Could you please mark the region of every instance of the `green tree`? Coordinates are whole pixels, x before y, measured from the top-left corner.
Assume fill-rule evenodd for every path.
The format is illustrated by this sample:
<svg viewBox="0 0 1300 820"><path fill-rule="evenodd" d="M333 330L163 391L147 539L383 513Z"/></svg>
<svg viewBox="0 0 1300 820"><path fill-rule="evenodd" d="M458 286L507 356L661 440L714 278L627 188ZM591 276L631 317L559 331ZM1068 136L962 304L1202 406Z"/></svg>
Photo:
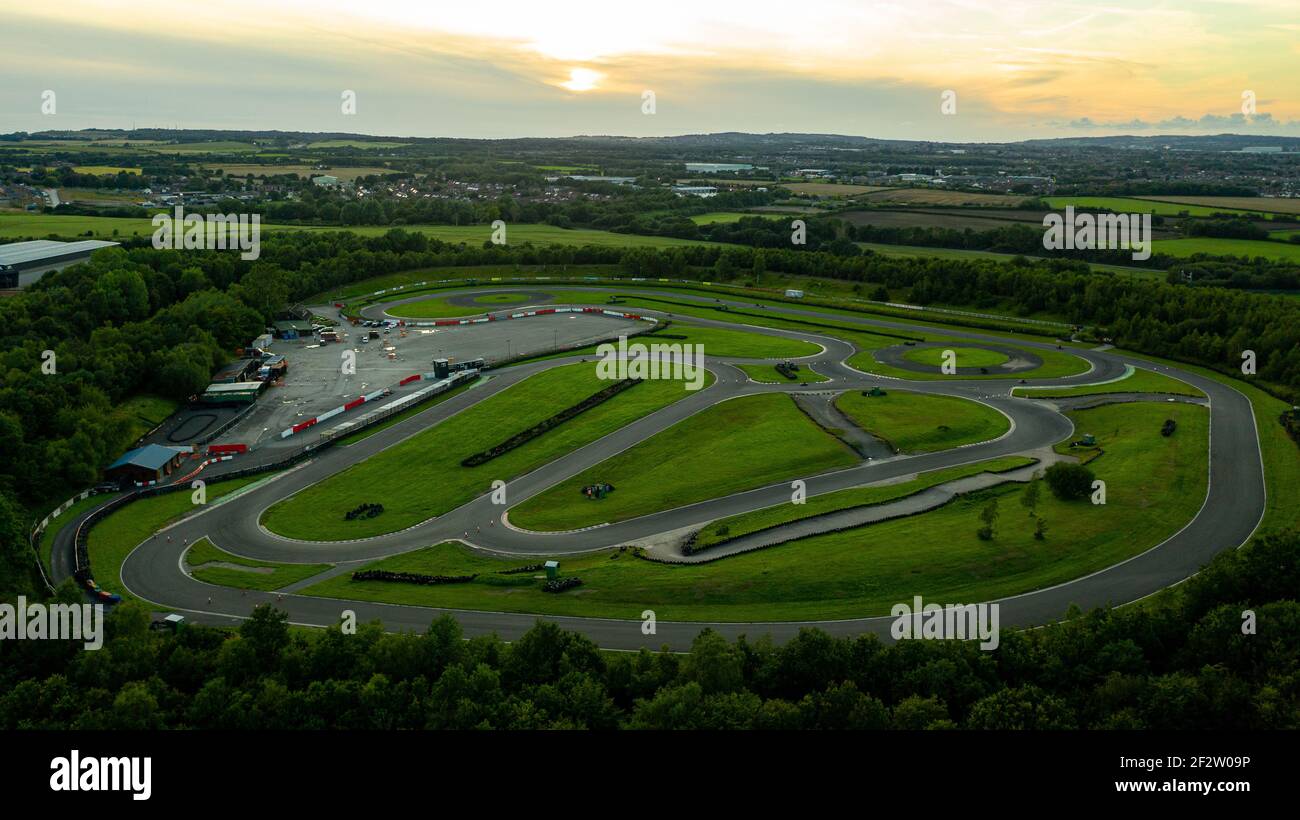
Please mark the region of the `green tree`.
<svg viewBox="0 0 1300 820"><path fill-rule="evenodd" d="M1027 510L1030 517L1035 515L1041 495L1041 471L1036 471L1021 493L1020 502Z"/></svg>
<svg viewBox="0 0 1300 820"><path fill-rule="evenodd" d="M980 519L983 525L978 531L978 536L983 540L991 540L994 536L994 530L996 522L1000 514L999 511L998 498L992 497L987 502L982 509L980 513Z"/></svg>
<svg viewBox="0 0 1300 820"><path fill-rule="evenodd" d="M1095 476L1089 468L1081 464L1069 462L1057 462L1048 467L1045 473L1046 483L1056 497L1065 501L1081 499L1090 494Z"/></svg>

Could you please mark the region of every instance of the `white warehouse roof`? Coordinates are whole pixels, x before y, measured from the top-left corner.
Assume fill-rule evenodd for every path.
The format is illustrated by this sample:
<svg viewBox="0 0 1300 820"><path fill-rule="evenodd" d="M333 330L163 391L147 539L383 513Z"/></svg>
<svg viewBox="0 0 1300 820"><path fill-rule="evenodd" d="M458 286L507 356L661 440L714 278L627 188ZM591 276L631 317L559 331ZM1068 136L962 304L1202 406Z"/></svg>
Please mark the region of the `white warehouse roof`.
<svg viewBox="0 0 1300 820"><path fill-rule="evenodd" d="M99 240L85 240L70 242L63 242L48 240L37 240L0 245L0 266L16 266L37 263L47 260L57 260L76 254L88 254L99 249L120 245L118 242Z"/></svg>

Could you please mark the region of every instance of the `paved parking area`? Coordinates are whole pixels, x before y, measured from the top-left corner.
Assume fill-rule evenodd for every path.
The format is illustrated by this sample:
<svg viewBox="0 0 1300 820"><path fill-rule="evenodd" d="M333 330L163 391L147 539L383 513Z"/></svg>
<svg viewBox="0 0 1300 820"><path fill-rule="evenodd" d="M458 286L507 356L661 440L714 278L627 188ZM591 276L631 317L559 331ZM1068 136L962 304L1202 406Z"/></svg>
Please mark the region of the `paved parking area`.
<svg viewBox="0 0 1300 820"><path fill-rule="evenodd" d="M434 358L448 358L455 361L482 357L490 363L523 354L546 352L557 348L588 344L625 332L644 330L647 323L595 314L557 314L469 326L438 328L408 328L404 338L398 328L367 342L360 341L367 328L342 324L338 330L347 336L340 343L320 343L313 340L275 341L270 350L286 356L289 370L282 386L271 386L258 400L256 408L218 440L222 443L243 443L260 448L280 446L279 432L376 389L392 387L396 397L424 386L417 382L402 389L395 388L398 381L410 375L431 371ZM345 352L355 355L355 374L344 374L342 365ZM331 308L316 308L317 315L335 315ZM284 444L297 447L303 443L291 436Z"/></svg>

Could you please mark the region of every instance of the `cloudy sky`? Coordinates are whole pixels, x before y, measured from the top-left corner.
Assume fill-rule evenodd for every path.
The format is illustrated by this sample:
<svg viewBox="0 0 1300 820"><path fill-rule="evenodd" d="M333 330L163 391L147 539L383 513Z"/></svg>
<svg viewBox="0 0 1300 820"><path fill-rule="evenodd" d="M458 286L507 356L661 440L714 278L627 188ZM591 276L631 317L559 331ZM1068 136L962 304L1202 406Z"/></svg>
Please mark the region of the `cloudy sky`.
<svg viewBox="0 0 1300 820"><path fill-rule="evenodd" d="M511 137L586 134L662 135L736 130L823 132L894 138L981 141L1085 134L1242 133L1300 135L1300 0L780 0L455 0L222 0L212 3L142 0L0 0L0 130L159 127L341 131L399 136ZM42 93L55 91L55 114L42 114ZM941 113L944 92L955 93L955 115ZM343 113L343 92L355 92L355 114ZM654 114L643 113L646 91L654 92Z"/></svg>

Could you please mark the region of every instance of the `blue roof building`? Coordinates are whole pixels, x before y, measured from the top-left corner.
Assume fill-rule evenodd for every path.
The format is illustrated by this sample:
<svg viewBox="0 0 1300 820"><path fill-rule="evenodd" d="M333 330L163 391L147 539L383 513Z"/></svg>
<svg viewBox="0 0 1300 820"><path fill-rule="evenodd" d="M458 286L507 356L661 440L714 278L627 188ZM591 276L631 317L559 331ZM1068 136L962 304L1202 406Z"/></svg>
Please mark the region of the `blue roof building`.
<svg viewBox="0 0 1300 820"><path fill-rule="evenodd" d="M134 482L144 483L161 480L165 476L171 473L180 463L187 450L155 444L150 444L145 446L128 451L106 468L105 475L108 480L120 481L124 479Z"/></svg>

